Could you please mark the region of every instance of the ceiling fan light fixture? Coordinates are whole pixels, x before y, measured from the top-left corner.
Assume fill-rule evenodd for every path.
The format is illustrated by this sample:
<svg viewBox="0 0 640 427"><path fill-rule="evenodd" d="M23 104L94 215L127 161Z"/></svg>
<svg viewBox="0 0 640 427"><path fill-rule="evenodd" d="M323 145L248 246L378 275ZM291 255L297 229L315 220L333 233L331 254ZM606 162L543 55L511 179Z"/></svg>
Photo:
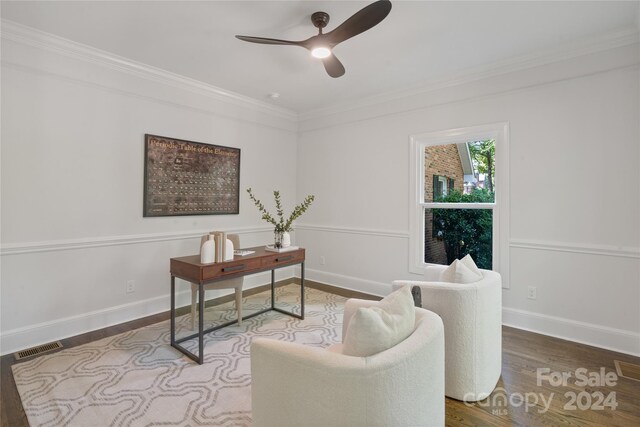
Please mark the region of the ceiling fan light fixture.
<svg viewBox="0 0 640 427"><path fill-rule="evenodd" d="M342 77L345 73L345 68L332 52L333 48L339 44L372 28L386 18L392 7L390 0L378 0L361 9L328 33L323 33L323 29L327 26L330 18L328 13L320 11L314 12L311 16L312 23L318 30L318 34L307 39L298 41L239 35L235 35L238 39L247 42L272 45L282 45L297 46L307 49L313 57L320 59L328 75L333 78Z"/></svg>
<svg viewBox="0 0 640 427"><path fill-rule="evenodd" d="M330 56L332 51L328 48L323 46L319 46L312 49L311 53L313 57L323 59L321 58L326 58Z"/></svg>

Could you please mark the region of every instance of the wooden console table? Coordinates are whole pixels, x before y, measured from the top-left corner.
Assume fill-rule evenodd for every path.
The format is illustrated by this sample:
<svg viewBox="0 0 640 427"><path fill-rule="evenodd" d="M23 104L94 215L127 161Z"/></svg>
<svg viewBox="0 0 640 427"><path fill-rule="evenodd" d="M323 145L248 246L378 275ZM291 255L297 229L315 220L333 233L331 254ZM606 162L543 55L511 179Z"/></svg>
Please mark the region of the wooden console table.
<svg viewBox="0 0 640 427"><path fill-rule="evenodd" d="M200 264L200 255L196 255L174 258L170 258L171 290L171 346L175 348L201 365L204 359L203 348L203 334L228 326L237 322L235 320L203 330L204 310L204 285L223 280L249 275L271 270L271 306L265 309L243 317L244 320L264 313L273 310L304 320L304 271L305 249L301 248L294 250L280 253L267 251L262 247L247 248L256 252L243 256L235 256L233 260L219 263L207 264ZM198 332L179 339L175 337L176 329L175 323L176 317L175 284L176 277L184 280L199 285L199 320ZM281 268L295 265L301 264L301 307L299 315L276 307L274 287L275 283L275 270ZM183 342L198 337L198 355L194 354L179 344Z"/></svg>

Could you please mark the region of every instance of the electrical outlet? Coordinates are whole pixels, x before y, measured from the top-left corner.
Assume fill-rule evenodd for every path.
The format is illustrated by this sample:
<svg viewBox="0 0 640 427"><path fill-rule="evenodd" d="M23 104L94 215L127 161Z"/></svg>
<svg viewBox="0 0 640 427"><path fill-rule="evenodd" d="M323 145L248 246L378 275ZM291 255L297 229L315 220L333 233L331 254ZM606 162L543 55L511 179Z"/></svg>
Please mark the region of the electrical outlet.
<svg viewBox="0 0 640 427"><path fill-rule="evenodd" d="M321 256L320 259L320 265L324 265L326 264L326 260L324 256Z"/></svg>
<svg viewBox="0 0 640 427"><path fill-rule="evenodd" d="M537 298L537 288L534 286L528 286L528 291L527 298L529 299L536 300Z"/></svg>
<svg viewBox="0 0 640 427"><path fill-rule="evenodd" d="M128 280L126 283L126 293L131 293L135 292L135 281L133 280Z"/></svg>

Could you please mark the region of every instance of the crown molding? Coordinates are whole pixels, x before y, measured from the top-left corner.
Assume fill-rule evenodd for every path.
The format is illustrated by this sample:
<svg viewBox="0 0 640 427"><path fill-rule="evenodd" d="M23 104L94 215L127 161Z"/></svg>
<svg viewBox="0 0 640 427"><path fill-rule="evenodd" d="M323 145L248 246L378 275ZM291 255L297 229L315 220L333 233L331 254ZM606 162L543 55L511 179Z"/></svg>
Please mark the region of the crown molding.
<svg viewBox="0 0 640 427"><path fill-rule="evenodd" d="M470 69L443 78L424 82L411 88L388 92L364 98L355 102L346 102L327 107L299 113L205 83L136 61L5 19L0 19L0 38L53 52L146 79L204 95L214 99L264 113L296 123L341 114L429 93L438 90L461 85L558 62L582 56L640 43L640 30L634 26L606 34L583 39L545 50Z"/></svg>
<svg viewBox="0 0 640 427"><path fill-rule="evenodd" d="M438 90L474 82L515 72L555 63L582 56L640 43L640 30L634 26L613 32L568 43L549 49L516 57L486 65L467 69L462 72L450 75L444 78L427 81L411 88L388 92L364 98L356 102L347 102L328 107L299 113L299 121L302 122L350 112L364 108L376 106L414 96L426 94Z"/></svg>
<svg viewBox="0 0 640 427"><path fill-rule="evenodd" d="M298 120L298 114L294 111L273 105L187 77L183 76L111 53L100 49L83 44L4 19L0 19L0 38L63 55L72 58L99 65L110 69L193 92L209 97L222 102L228 103L295 122Z"/></svg>

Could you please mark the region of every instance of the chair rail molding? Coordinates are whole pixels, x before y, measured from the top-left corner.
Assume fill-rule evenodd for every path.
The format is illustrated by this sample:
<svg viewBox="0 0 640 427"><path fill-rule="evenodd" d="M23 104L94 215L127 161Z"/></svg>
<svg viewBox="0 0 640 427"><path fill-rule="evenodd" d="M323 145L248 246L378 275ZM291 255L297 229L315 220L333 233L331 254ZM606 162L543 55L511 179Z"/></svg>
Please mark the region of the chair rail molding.
<svg viewBox="0 0 640 427"><path fill-rule="evenodd" d="M377 229L367 229L347 227L342 227L326 225L299 224L294 226L295 229L319 232L325 232L349 234L357 234L361 235L385 237L394 238L409 239L409 231Z"/></svg>
<svg viewBox="0 0 640 427"><path fill-rule="evenodd" d="M170 241L198 238L204 234L207 234L210 230L203 230L146 234L136 235L122 235L98 237L93 237L47 241L4 244L0 247L0 256L5 256L43 252L48 252L114 246ZM267 226L253 227L236 228L227 231L230 233L241 234L272 232L272 228Z"/></svg>
<svg viewBox="0 0 640 427"><path fill-rule="evenodd" d="M636 247L626 247L610 245L560 242L552 241L546 241L519 239L510 239L510 248L563 252L616 257L640 259L640 248Z"/></svg>

